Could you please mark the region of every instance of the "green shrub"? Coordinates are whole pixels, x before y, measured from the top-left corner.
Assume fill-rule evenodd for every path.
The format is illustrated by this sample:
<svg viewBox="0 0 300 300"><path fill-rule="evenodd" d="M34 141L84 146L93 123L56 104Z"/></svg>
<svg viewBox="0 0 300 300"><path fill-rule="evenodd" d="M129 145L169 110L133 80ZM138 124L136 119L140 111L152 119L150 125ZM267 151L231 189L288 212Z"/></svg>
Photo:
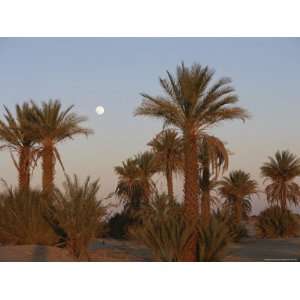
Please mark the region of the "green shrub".
<svg viewBox="0 0 300 300"><path fill-rule="evenodd" d="M63 191L56 189L54 195L54 213L56 220L56 225L60 227L66 234L66 239L65 243L67 248L74 258L79 259L88 259L88 255L87 248L91 240L98 234L102 219L105 213L105 209L101 201L97 199L97 194L99 190L99 182L97 181L91 182L89 176L83 184L81 185L76 175L74 176L72 181L69 176L64 184Z"/></svg>
<svg viewBox="0 0 300 300"><path fill-rule="evenodd" d="M267 209L261 212L258 218L256 225L256 229L258 237L267 238L292 237L297 236L299 231L299 224L297 219L291 211L287 210L283 210L278 206L267 208Z"/></svg>
<svg viewBox="0 0 300 300"><path fill-rule="evenodd" d="M161 261L181 261L182 259L183 252L188 243L192 237L194 232L191 226L188 226L186 222L183 217L175 216L174 217L168 216L164 216L160 219L151 217L144 222L142 226L140 226L131 230L135 238L142 242L151 249L153 253L155 258Z"/></svg>
<svg viewBox="0 0 300 300"><path fill-rule="evenodd" d="M128 237L128 232L130 227L135 225L137 223L137 219L132 216L128 211L129 210L125 210L123 211L114 215L107 221L106 226L106 237L116 239L127 239Z"/></svg>
<svg viewBox="0 0 300 300"><path fill-rule="evenodd" d="M142 224L131 229L131 235L138 240L146 245L152 252L155 258L156 259L162 261L181 261L184 250L195 232L195 227L185 221L181 208L172 201L169 201L165 195L157 195L153 201L141 211L140 216L142 220Z"/></svg>
<svg viewBox="0 0 300 300"><path fill-rule="evenodd" d="M205 225L201 224L198 227L199 236L198 243L198 261L220 261L224 257L226 249L232 238L228 225L225 221L213 215L211 216L209 224Z"/></svg>
<svg viewBox="0 0 300 300"><path fill-rule="evenodd" d="M6 193L2 194L0 198L0 239L3 244L24 244L54 245L57 242L58 238L47 221L48 203L43 198L41 192L37 191L22 192L16 190L8 189Z"/></svg>

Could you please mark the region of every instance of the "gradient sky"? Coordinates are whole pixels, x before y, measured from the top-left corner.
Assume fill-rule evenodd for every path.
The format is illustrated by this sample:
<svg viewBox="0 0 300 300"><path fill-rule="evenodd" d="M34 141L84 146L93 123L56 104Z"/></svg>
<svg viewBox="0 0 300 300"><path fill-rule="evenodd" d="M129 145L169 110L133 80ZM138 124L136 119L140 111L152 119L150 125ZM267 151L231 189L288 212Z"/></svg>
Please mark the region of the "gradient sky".
<svg viewBox="0 0 300 300"><path fill-rule="evenodd" d="M86 125L94 129L95 134L88 138L78 138L73 141L68 141L59 147L68 174L76 173L83 178L88 175L100 177L103 196L115 189L116 179L112 169L126 158L146 149L146 144L161 128L161 122L133 116L133 112L142 99L139 93L144 92L154 95L160 94L158 76L164 76L166 70L174 71L177 64L183 61L188 65L195 62L212 67L216 70L216 78L223 76L230 76L240 98L240 105L249 110L253 118L244 124L238 121L224 123L212 132L228 143L230 150L235 153L231 158L230 169L240 168L248 172L262 184L258 169L269 155L273 155L277 149L287 149L300 156L299 124L300 106L299 88L300 84L300 39L280 38L274 39L264 38L92 38L4 38L0 40L0 102L13 110L15 104L31 99L37 102L51 98L60 99L64 106L75 104L75 111L90 117ZM7 153L0 154L0 176L11 184L16 184L16 172ZM254 201L254 213L260 210L265 204L263 198ZM106 113L100 117L95 114L96 105L103 105ZM33 186L40 185L40 169L34 173ZM61 170L58 167L56 181L59 185L63 178ZM182 188L178 179L176 191L180 198ZM2 116L3 109L1 104L0 112Z"/></svg>

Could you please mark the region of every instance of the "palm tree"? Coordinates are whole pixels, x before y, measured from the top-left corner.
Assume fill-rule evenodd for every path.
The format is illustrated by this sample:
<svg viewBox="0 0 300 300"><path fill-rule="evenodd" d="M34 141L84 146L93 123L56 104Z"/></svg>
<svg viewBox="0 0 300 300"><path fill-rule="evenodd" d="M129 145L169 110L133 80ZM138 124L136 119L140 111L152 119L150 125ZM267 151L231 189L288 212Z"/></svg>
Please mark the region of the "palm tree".
<svg viewBox="0 0 300 300"><path fill-rule="evenodd" d="M159 133L153 140L148 143L149 147L150 145L155 154L155 157L158 163L161 170L166 177L168 193L169 199L174 199L173 184L173 172L179 171L182 167L183 162L182 147L182 141L175 130L170 129L166 129Z"/></svg>
<svg viewBox="0 0 300 300"><path fill-rule="evenodd" d="M176 77L172 75L167 71L167 79L160 79L161 86L165 94L163 96L153 97L147 94L141 94L144 98L143 103L135 110L135 115L142 115L162 119L166 125L170 125L180 129L183 135L184 155L184 195L185 215L191 221L195 221L198 217L199 213L198 192L198 158L197 143L199 139L208 129L222 121L236 119L240 119L244 120L249 116L245 109L231 105L238 101L238 97L234 93L234 88L230 86L231 80L227 78L223 78L212 84L212 80L214 73L210 68L195 64L189 69L182 63L177 69ZM187 251L185 259L194 261L196 258L196 239L194 239Z"/></svg>
<svg viewBox="0 0 300 300"><path fill-rule="evenodd" d="M137 210L140 206L142 190L139 179L139 172L138 168L134 159L130 158L122 162L122 165L115 167L114 170L118 177L118 181L116 189L116 194L125 204L125 208L131 207Z"/></svg>
<svg viewBox="0 0 300 300"><path fill-rule="evenodd" d="M257 185L256 181L251 179L250 174L245 172L241 170L236 170L230 172L228 177L224 177L220 182L220 186L219 191L221 195L225 198L225 207L229 209L234 215L237 224L240 224L241 220L248 215L251 210L251 197L257 193Z"/></svg>
<svg viewBox="0 0 300 300"><path fill-rule="evenodd" d="M265 188L266 193L268 202L272 204L276 204L281 206L282 210L287 209L287 204L290 203L297 205L300 199L300 187L294 180L300 176L300 159L293 154L288 151L276 151L275 158L269 157L269 161L263 164L261 168L261 174L269 184Z"/></svg>
<svg viewBox="0 0 300 300"><path fill-rule="evenodd" d="M30 124L32 116L32 109L28 103L25 103L21 106L16 104L16 117L14 117L7 107L4 106L5 112L4 117L5 121L0 121L0 139L4 144L0 148L1 149L7 149L9 150L15 166L18 171L19 175L19 190L28 190L30 185L30 166L32 165L35 152L34 146L35 146L37 141L32 135L30 128ZM16 160L13 153L16 153L18 157L18 163Z"/></svg>
<svg viewBox="0 0 300 300"><path fill-rule="evenodd" d="M44 193L49 194L53 193L55 170L55 161L58 160L62 167L63 167L62 161L56 146L59 143L67 139L71 139L78 135L83 135L87 136L93 133L93 131L89 129L81 127L81 123L87 120L86 118L71 112L74 106L69 106L66 110L62 110L61 102L57 100L50 100L47 102L43 102L41 106L39 106L32 101L32 104L34 116L34 122L32 126L32 131L35 136L41 143L40 155L42 158L42 168L43 172L42 179L43 189Z"/></svg>
<svg viewBox="0 0 300 300"><path fill-rule="evenodd" d="M117 196L122 200L125 201L125 208L132 208L136 210L140 208L141 204L149 202L150 197L152 193L155 189L155 185L151 177L158 171L155 159L153 153L148 151L137 155L133 158L128 159L119 166L116 166L114 169L118 177L118 181L116 191Z"/></svg>
<svg viewBox="0 0 300 300"><path fill-rule="evenodd" d="M228 152L223 142L214 136L205 135L200 139L199 148L199 160L200 164L199 173L199 183L201 198L201 219L204 224L208 224L210 219L211 211L211 205L214 199L211 194L218 184L217 179L220 172L227 170L229 160L228 156Z"/></svg>

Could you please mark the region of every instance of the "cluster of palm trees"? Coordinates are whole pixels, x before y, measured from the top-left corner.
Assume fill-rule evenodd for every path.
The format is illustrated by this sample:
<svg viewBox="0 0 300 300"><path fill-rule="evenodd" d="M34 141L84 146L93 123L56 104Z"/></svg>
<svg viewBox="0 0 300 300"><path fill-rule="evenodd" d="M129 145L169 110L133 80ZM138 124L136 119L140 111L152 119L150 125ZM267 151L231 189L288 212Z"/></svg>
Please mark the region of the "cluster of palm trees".
<svg viewBox="0 0 300 300"><path fill-rule="evenodd" d="M56 145L61 142L67 139L71 139L75 136L80 135L89 135L93 131L80 125L87 119L72 112L73 105L64 110L58 100L49 100L48 102L44 102L39 105L32 101L20 105L16 105L16 110L15 115L5 106L4 118L0 122L0 150L8 150L19 175L19 189L27 192L30 188L30 178L33 170L41 158L42 162L42 181L43 191L45 195L52 194L54 187L55 165L57 160L64 169L62 161Z"/></svg>
<svg viewBox="0 0 300 300"><path fill-rule="evenodd" d="M163 120L163 129L148 144L149 150L126 160L120 166L114 167L118 180L116 195L123 200L126 206L137 211L145 204L149 204L158 193L154 178L155 174L163 174L166 180L167 194L168 200L175 204L173 181L174 175L179 174L184 177L184 199L183 203L185 222L195 223L200 219L203 226L209 226L214 207L220 205L219 198L223 199L222 208L232 216L236 224L240 224L251 210L251 198L258 193L258 184L249 174L241 170L231 171L227 177L219 178L228 169L230 152L222 140L211 134L210 129L224 121L237 120L245 121L249 116L248 111L236 105L239 100L229 78L223 78L213 81L214 73L210 68L195 64L188 68L183 63L177 67L175 76L168 72L165 79L159 79L164 94L155 97L142 93L143 101L135 112L135 116L145 116ZM72 112L73 106L63 109L59 101L50 100L39 105L32 101L16 106L15 114L11 113L7 107L0 123L0 150L8 150L19 175L19 190L29 191L32 172L41 158L42 164L42 185L44 195L52 195L54 188L55 167L56 161L65 169L56 144L79 135L89 136L93 131L81 125L87 119ZM269 204L280 206L282 210L286 210L289 204L298 205L300 198L300 188L296 181L300 174L300 159L288 151L279 151L261 167L261 173L267 183L265 191ZM197 237L190 239L182 257L187 261L196 261Z"/></svg>
<svg viewBox="0 0 300 300"><path fill-rule="evenodd" d="M177 172L182 173L184 178L184 212L186 219L190 222L196 222L200 215L203 224L209 224L212 212L212 207L220 196L225 200L223 207L229 211L238 224L251 210L251 197L258 193L258 186L256 181L251 178L250 174L240 170L230 172L228 177L218 180L219 175L228 169L229 152L224 143L217 137L210 134L211 128L225 121L238 119L244 121L249 117L249 113L244 109L235 105L239 100L229 78L222 78L213 82L214 73L210 68L195 64L188 68L183 63L177 67L176 75L167 72L167 78L159 80L164 94L155 97L147 94L142 94L143 100L141 104L135 111L135 116L145 116L163 120L163 130L148 144L152 150L139 154L135 157L126 161L120 166L116 167L115 171L118 176L117 195L129 203L134 199L135 203L146 202L151 198L151 192L155 191L155 185L153 181L153 175L160 172L166 176L168 197L174 200L173 183L173 174ZM300 175L300 159L286 151L276 153L275 159L270 158L270 162L264 164L261 169L262 175L269 183L266 188L267 200L271 203L278 201L284 209L288 202L298 203L300 197L299 188L294 179ZM184 260L194 262L196 253L196 239L192 239L185 251Z"/></svg>

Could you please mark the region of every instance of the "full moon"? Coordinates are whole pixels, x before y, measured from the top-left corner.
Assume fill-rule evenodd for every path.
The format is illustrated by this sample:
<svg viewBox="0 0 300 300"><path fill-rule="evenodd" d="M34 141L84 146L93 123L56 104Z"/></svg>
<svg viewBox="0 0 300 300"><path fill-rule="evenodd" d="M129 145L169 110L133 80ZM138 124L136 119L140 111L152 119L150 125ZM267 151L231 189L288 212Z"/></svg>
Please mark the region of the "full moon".
<svg viewBox="0 0 300 300"><path fill-rule="evenodd" d="M97 106L96 108L96 112L99 116L100 115L104 114L104 110L103 106Z"/></svg>

